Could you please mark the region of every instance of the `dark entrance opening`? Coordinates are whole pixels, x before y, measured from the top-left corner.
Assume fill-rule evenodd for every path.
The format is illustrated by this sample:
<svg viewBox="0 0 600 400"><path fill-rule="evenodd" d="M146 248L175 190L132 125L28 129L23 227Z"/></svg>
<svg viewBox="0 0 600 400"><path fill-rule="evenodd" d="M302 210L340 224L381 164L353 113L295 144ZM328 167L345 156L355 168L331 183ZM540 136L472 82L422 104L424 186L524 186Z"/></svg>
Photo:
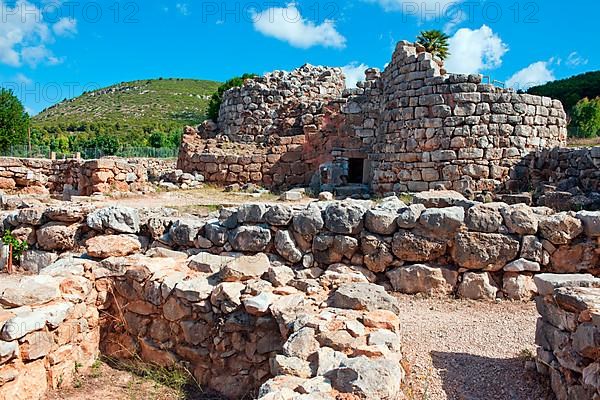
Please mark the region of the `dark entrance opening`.
<svg viewBox="0 0 600 400"><path fill-rule="evenodd" d="M348 183L355 184L363 184L364 166L364 159L354 158L350 158L348 163Z"/></svg>

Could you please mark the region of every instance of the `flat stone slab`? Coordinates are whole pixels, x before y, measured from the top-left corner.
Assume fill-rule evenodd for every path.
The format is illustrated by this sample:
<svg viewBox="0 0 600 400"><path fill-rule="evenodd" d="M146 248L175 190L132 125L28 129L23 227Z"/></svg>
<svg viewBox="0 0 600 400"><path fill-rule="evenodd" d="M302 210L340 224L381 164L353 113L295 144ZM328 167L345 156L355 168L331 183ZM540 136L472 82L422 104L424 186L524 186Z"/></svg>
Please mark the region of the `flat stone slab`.
<svg viewBox="0 0 600 400"><path fill-rule="evenodd" d="M0 304L10 307L16 307L37 305L44 304L61 297L61 293L59 287L60 280L48 275L22 276L11 275L9 276L4 276L0 278Z"/></svg>
<svg viewBox="0 0 600 400"><path fill-rule="evenodd" d="M554 289L564 287L577 287L600 288L600 279L590 274L540 274L534 276L534 281L540 295L544 296L553 294Z"/></svg>

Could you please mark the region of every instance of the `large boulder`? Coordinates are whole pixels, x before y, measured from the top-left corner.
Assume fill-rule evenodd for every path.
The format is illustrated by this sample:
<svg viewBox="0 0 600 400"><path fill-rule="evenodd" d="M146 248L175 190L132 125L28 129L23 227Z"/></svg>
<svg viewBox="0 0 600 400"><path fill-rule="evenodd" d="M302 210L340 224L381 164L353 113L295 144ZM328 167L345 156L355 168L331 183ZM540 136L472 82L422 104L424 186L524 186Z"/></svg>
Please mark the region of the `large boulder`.
<svg viewBox="0 0 600 400"><path fill-rule="evenodd" d="M239 206L237 212L237 216L239 224L250 223L264 223L264 216L267 210L266 205L262 204L244 204Z"/></svg>
<svg viewBox="0 0 600 400"><path fill-rule="evenodd" d="M468 272L463 275L463 279L458 289L458 293L459 297L467 299L478 300L486 299L491 300L495 300L498 289L493 282L490 274L486 272L482 273L478 273Z"/></svg>
<svg viewBox="0 0 600 400"><path fill-rule="evenodd" d="M401 267L388 271L386 275L395 291L410 294L424 293L429 294L451 294L456 286L458 277L458 272L445 268L438 268L417 264L405 267Z"/></svg>
<svg viewBox="0 0 600 400"><path fill-rule="evenodd" d="M50 276L45 275L23 276L11 275L2 278L0 281L0 304L9 307L9 308L44 304L60 298L61 294L59 287L60 280Z"/></svg>
<svg viewBox="0 0 600 400"><path fill-rule="evenodd" d="M335 202L331 204L325 209L324 216L325 227L332 232L342 234L357 234L363 229L363 220L366 210L363 206L354 202L344 201L340 202Z"/></svg>
<svg viewBox="0 0 600 400"><path fill-rule="evenodd" d="M447 208L433 208L423 211L419 219L419 223L422 228L432 233L433 235L441 237L447 237L452 235L461 227L464 222L465 216L463 207L449 207Z"/></svg>
<svg viewBox="0 0 600 400"><path fill-rule="evenodd" d="M560 245L567 244L572 240L581 234L584 230L582 220L572 216L568 213L564 213L564 212L548 216L544 216L540 218L539 228L541 236L555 245Z"/></svg>
<svg viewBox="0 0 600 400"><path fill-rule="evenodd" d="M478 232L491 233L497 233L503 222L503 218L501 212L502 208L506 207L506 204L502 203L489 203L485 204L478 204L468 209L466 216L466 224L469 230Z"/></svg>
<svg viewBox="0 0 600 400"><path fill-rule="evenodd" d="M75 246L77 233L80 226L78 224L68 225L56 222L52 222L43 226L36 231L37 244L40 249L50 251L61 251L72 250Z"/></svg>
<svg viewBox="0 0 600 400"><path fill-rule="evenodd" d="M195 241L205 224L202 220L194 218L188 218L184 219L179 219L172 224L169 233L172 241L176 244L180 246L194 247Z"/></svg>
<svg viewBox="0 0 600 400"><path fill-rule="evenodd" d="M236 258L228 263L221 271L221 279L226 282L245 281L256 278L260 278L264 274L269 271L271 265L267 255L263 253L260 253L253 256L243 256Z"/></svg>
<svg viewBox="0 0 600 400"><path fill-rule="evenodd" d="M534 297L537 291L536 286L531 276L515 273L506 272L503 277L503 286L502 290L508 299L519 301L529 301Z"/></svg>
<svg viewBox="0 0 600 400"><path fill-rule="evenodd" d="M265 222L271 225L276 226L287 226L292 221L293 213L292 208L286 205L273 205L269 207L264 215Z"/></svg>
<svg viewBox="0 0 600 400"><path fill-rule="evenodd" d="M555 289L563 287L577 287L600 288L600 278L597 278L590 274L551 274L546 273L542 274L534 275L534 282L537 288L537 292L542 296L552 295Z"/></svg>
<svg viewBox="0 0 600 400"><path fill-rule="evenodd" d="M600 211L579 211L576 216L582 221L585 233L588 237L593 238L600 237Z"/></svg>
<svg viewBox="0 0 600 400"><path fill-rule="evenodd" d="M270 230L259 226L240 226L229 232L228 240L232 247L235 251L250 252L261 252L268 246L271 240L271 234Z"/></svg>
<svg viewBox="0 0 600 400"><path fill-rule="evenodd" d="M301 261L303 256L302 252L298 248L292 236L289 231L281 230L276 232L274 241L276 250L283 258L292 263L297 263Z"/></svg>
<svg viewBox="0 0 600 400"><path fill-rule="evenodd" d="M121 257L140 252L141 248L141 244L138 238L132 235L107 235L92 237L86 241L86 247L88 255L95 258Z"/></svg>
<svg viewBox="0 0 600 400"><path fill-rule="evenodd" d="M363 262L370 271L378 273L379 272L383 272L393 263L394 259L390 245L384 241L380 236L364 234L361 237L361 249L364 255Z"/></svg>
<svg viewBox="0 0 600 400"><path fill-rule="evenodd" d="M341 262L345 258L350 260L358 249L359 245L357 238L342 235L320 234L314 238L312 248L315 262L327 265Z"/></svg>
<svg viewBox="0 0 600 400"><path fill-rule="evenodd" d="M89 227L97 231L101 231L108 229L118 233L135 233L139 232L140 222L138 211L134 208L119 206L112 206L100 209L88 215L86 220Z"/></svg>
<svg viewBox="0 0 600 400"><path fill-rule="evenodd" d="M365 216L365 225L366 229L374 233L384 235L389 235L394 233L397 227L396 224L396 220L399 210L406 208L406 205L395 196L384 198L379 205L366 211Z"/></svg>
<svg viewBox="0 0 600 400"><path fill-rule="evenodd" d="M317 206L313 205L309 205L306 209L293 216L293 226L295 231L301 235L311 237L319 233L324 226L324 222L321 214L321 210Z"/></svg>
<svg viewBox="0 0 600 400"><path fill-rule="evenodd" d="M456 235L454 245L451 250L452 257L457 264L464 268L476 270L497 271L501 270L507 263L513 260L517 257L519 251L520 243L509 236L500 234L483 233L473 232L461 232Z"/></svg>
<svg viewBox="0 0 600 400"><path fill-rule="evenodd" d="M442 191L430 191L417 193L413 195L413 204L423 204L427 208L441 208L450 207L463 204L467 199L459 192L448 190L444 190Z"/></svg>
<svg viewBox="0 0 600 400"><path fill-rule="evenodd" d="M392 400L400 398L402 394L400 386L404 377L404 372L399 362L392 359L371 359L365 356L354 357L343 360L340 367L331 371L326 375L331 381L332 387L342 393L348 393L361 399L384 400Z"/></svg>
<svg viewBox="0 0 600 400"><path fill-rule="evenodd" d="M418 262L433 261L445 255L446 251L446 243L441 241L422 236L406 230L402 230L395 234L392 243L392 250L395 256L399 258L401 261Z"/></svg>
<svg viewBox="0 0 600 400"><path fill-rule="evenodd" d="M391 311L398 314L400 310L396 299L387 293L383 287L375 284L367 283L353 283L340 286L334 293L331 298L331 306L337 308L359 310L366 310L371 311L381 309Z"/></svg>
<svg viewBox="0 0 600 400"><path fill-rule="evenodd" d="M28 250L23 253L20 264L23 269L30 272L37 274L43 269L50 265L56 261L58 257L58 255L52 252L48 252L37 250Z"/></svg>
<svg viewBox="0 0 600 400"><path fill-rule="evenodd" d="M537 233L539 221L538 217L530 207L524 204L516 204L501 209L501 213L504 219L504 222L507 227L509 232L512 233L522 235L534 235Z"/></svg>
<svg viewBox="0 0 600 400"><path fill-rule="evenodd" d="M228 229L218 223L207 223L204 227L204 236L209 240L216 246L222 246L227 243L228 235Z"/></svg>
<svg viewBox="0 0 600 400"><path fill-rule="evenodd" d="M414 204L407 207L402 208L398 210L396 222L399 228L404 229L410 229L415 228L417 224L422 213L427 208L421 204Z"/></svg>
<svg viewBox="0 0 600 400"><path fill-rule="evenodd" d="M89 213L90 209L89 207L80 205L76 206L52 206L46 209L44 213L47 218L53 221L59 222L70 223L80 222L84 220L85 216Z"/></svg>

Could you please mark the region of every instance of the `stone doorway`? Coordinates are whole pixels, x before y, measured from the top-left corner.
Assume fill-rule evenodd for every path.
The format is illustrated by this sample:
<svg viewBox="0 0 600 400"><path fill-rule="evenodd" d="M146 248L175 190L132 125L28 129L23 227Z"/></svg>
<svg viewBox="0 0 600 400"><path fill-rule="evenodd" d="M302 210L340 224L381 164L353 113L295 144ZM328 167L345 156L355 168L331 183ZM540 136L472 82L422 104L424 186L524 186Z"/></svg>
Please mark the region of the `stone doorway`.
<svg viewBox="0 0 600 400"><path fill-rule="evenodd" d="M364 184L365 160L360 158L350 158L348 162L348 184Z"/></svg>

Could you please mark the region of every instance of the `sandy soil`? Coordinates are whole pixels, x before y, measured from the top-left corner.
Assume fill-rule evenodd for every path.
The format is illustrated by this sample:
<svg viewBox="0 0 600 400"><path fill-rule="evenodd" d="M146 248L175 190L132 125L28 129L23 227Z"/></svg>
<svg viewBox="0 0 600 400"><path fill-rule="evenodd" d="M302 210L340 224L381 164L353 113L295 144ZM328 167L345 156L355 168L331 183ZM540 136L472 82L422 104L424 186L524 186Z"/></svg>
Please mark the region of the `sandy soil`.
<svg viewBox="0 0 600 400"><path fill-rule="evenodd" d="M410 399L429 400L537 400L554 398L546 383L541 380L535 371L526 370L525 365L526 358L535 353L534 337L537 314L534 303L487 303L446 299L419 299L407 296L398 296L401 304L401 332L404 354L410 365L410 379L406 389Z"/></svg>

